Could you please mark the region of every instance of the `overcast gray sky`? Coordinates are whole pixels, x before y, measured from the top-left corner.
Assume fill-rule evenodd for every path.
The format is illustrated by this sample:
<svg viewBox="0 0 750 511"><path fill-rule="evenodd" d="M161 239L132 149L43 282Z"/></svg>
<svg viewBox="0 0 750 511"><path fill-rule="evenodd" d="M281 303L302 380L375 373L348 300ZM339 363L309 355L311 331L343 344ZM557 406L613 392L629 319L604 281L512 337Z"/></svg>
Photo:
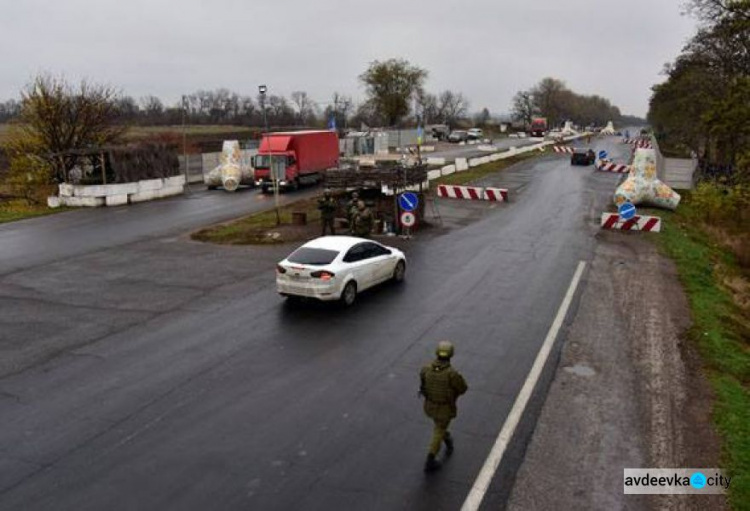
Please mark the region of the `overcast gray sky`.
<svg viewBox="0 0 750 511"><path fill-rule="evenodd" d="M184 93L221 87L254 97L259 83L267 84L271 93L287 95L296 90L306 90L314 100L325 103L335 90L361 98L364 91L356 79L371 60L401 57L430 71L427 88L435 93L448 88L463 92L470 100L472 112L486 106L494 113L508 112L514 92L531 86L547 75L562 79L576 92L603 95L628 114L646 115L651 85L664 80L660 73L664 64L674 59L695 29L694 19L680 15L683 0L430 0L376 0L367 2L353 0L0 0L0 100L14 98L38 71L60 74L73 81L83 78L114 85L136 98L152 93L171 104Z"/></svg>

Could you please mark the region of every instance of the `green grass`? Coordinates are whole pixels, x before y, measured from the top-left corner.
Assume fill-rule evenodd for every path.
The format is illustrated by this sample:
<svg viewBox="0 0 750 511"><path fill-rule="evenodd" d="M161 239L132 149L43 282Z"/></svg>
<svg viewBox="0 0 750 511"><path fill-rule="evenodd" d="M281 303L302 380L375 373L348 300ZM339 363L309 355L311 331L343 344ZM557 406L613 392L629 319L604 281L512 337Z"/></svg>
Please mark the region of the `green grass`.
<svg viewBox="0 0 750 511"><path fill-rule="evenodd" d="M533 158L544 153L539 153L535 151L530 151L522 154L471 168L465 171L455 173L442 177L430 182L431 186L440 184L453 185L462 185L474 182L488 175L505 169L518 162Z"/></svg>
<svg viewBox="0 0 750 511"><path fill-rule="evenodd" d="M53 209L49 208L45 205L29 205L26 201L20 200L12 200L8 201L0 202L0 223L4 223L57 213L66 209L62 208Z"/></svg>
<svg viewBox="0 0 750 511"><path fill-rule="evenodd" d="M292 212L303 212L307 214L308 224L318 223L320 219L320 213L317 207L317 198L297 201L280 207L281 226L277 225L276 213L274 209L253 214L237 220L203 229L192 234L191 238L198 241L220 244L238 245L253 244L270 244L287 242L305 238L300 232L294 232L291 236L287 234L275 239L267 235L270 232L278 231L282 233L289 228L292 221ZM298 230L304 232L304 227Z"/></svg>
<svg viewBox="0 0 750 511"><path fill-rule="evenodd" d="M10 128L9 124L0 123L0 144L4 143L7 137Z"/></svg>
<svg viewBox="0 0 750 511"><path fill-rule="evenodd" d="M657 241L663 251L675 261L680 277L689 299L693 322L689 336L697 346L707 367L707 373L716 396L713 418L722 440L722 467L728 470L733 477L730 489L730 504L734 510L750 510L750 321L733 300L731 294L722 284L728 276L738 274L742 271L736 264L733 254L710 237L696 220L697 213L688 193L676 212L658 212L663 219L663 230Z"/></svg>
<svg viewBox="0 0 750 511"><path fill-rule="evenodd" d="M258 129L240 126L224 125L188 125L184 128L188 136L207 135L215 135L225 133L244 133L251 134ZM131 138L140 138L162 133L170 133L183 134L183 128L180 124L171 126L135 126L130 128L126 135Z"/></svg>

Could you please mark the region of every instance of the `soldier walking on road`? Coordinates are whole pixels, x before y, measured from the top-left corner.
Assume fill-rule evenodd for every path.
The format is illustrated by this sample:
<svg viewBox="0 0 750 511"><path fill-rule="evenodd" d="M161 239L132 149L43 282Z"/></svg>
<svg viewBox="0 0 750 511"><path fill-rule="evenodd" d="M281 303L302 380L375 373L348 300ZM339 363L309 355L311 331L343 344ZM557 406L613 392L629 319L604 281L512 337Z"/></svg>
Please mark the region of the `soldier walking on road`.
<svg viewBox="0 0 750 511"><path fill-rule="evenodd" d="M369 208L367 208L364 202L360 200L357 204L357 210L353 218L352 233L355 236L366 238L370 236L374 223L373 216Z"/></svg>
<svg viewBox="0 0 750 511"><path fill-rule="evenodd" d="M442 443L446 443L446 456L450 456L454 450L453 438L448 430L451 420L457 416L456 402L459 396L465 393L468 387L462 375L451 366L450 360L454 353L454 346L449 341L443 341L438 344L436 351L437 358L430 364L422 368L420 372L420 387L419 394L424 397L424 413L434 421L433 434L424 468L425 472L429 472L439 469L441 464L436 458Z"/></svg>
<svg viewBox="0 0 750 511"><path fill-rule="evenodd" d="M321 212L322 236L326 235L327 228L330 228L331 235L335 235L335 229L334 224L336 208L337 208L336 201L332 198L330 189L325 189L323 197L318 199L318 208Z"/></svg>

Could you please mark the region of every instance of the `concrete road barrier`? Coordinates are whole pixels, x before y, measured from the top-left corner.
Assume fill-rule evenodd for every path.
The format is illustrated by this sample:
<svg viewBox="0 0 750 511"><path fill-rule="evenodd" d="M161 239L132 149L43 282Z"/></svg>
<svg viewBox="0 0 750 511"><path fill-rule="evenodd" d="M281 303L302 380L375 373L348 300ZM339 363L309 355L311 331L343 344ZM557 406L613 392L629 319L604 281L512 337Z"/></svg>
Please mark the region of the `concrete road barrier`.
<svg viewBox="0 0 750 511"><path fill-rule="evenodd" d="M469 167L468 162L466 158L456 158L455 163L456 171L459 172L463 171L468 170Z"/></svg>
<svg viewBox="0 0 750 511"><path fill-rule="evenodd" d="M506 189L488 187L484 189L483 199L489 201L508 201L508 190Z"/></svg>
<svg viewBox="0 0 750 511"><path fill-rule="evenodd" d="M426 160L427 165L432 165L441 166L446 164L446 160L445 158L434 157L430 157L426 158Z"/></svg>
<svg viewBox="0 0 750 511"><path fill-rule="evenodd" d="M476 187L452 185L439 185L437 191L438 197L473 200L482 200L484 195L484 189L480 187Z"/></svg>
<svg viewBox="0 0 750 511"><path fill-rule="evenodd" d="M105 197L105 205L109 207L112 206L119 206L128 204L128 194L121 194L119 195L109 195Z"/></svg>
<svg viewBox="0 0 750 511"><path fill-rule="evenodd" d="M660 217L646 216L637 215L628 220L622 219L618 213L603 213L601 217L601 227L607 229L613 229L631 231L660 232L661 226L661 221Z"/></svg>
<svg viewBox="0 0 750 511"><path fill-rule="evenodd" d="M457 169L456 165L447 165L441 169L441 174L442 176L446 176L454 173L458 170Z"/></svg>
<svg viewBox="0 0 750 511"><path fill-rule="evenodd" d="M433 180L437 179L441 177L442 173L441 169L437 169L429 171L428 172L427 174L428 180Z"/></svg>

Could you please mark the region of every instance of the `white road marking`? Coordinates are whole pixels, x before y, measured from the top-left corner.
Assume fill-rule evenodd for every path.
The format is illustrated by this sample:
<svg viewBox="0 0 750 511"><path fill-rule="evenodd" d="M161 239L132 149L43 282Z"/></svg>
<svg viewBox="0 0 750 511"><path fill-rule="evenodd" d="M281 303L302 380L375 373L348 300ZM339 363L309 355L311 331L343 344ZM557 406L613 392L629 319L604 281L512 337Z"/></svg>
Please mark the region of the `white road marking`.
<svg viewBox="0 0 750 511"><path fill-rule="evenodd" d="M579 261L578 265L568 289L555 318L539 351L533 365L493 446L469 493L462 506L461 511L474 511L478 510L498 468L509 443L516 429L541 374L555 340L566 316L586 265L585 261Z"/></svg>

